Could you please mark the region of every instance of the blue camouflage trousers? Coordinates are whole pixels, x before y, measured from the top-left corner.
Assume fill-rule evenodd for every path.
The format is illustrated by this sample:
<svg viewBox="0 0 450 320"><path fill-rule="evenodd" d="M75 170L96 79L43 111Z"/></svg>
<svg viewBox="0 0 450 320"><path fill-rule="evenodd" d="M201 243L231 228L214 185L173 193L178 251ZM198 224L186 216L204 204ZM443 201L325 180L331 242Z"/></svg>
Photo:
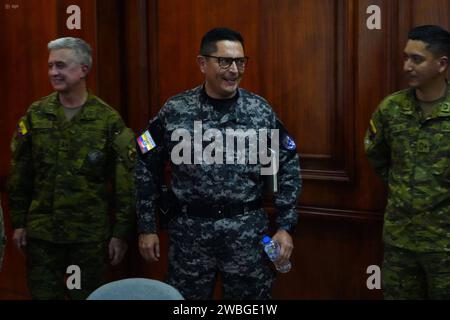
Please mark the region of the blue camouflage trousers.
<svg viewBox="0 0 450 320"><path fill-rule="evenodd" d="M260 209L230 218L220 219L197 217L182 215L174 218L169 224L169 264L167 282L177 288L186 299L211 299L214 291L217 276L220 272L222 287L222 299L269 299L271 290L275 277L275 273L259 242L268 229L268 219L264 210Z"/></svg>
<svg viewBox="0 0 450 320"><path fill-rule="evenodd" d="M417 252L400 248L386 244L384 251L384 260L383 265L382 276L384 299L450 299L450 252Z"/></svg>

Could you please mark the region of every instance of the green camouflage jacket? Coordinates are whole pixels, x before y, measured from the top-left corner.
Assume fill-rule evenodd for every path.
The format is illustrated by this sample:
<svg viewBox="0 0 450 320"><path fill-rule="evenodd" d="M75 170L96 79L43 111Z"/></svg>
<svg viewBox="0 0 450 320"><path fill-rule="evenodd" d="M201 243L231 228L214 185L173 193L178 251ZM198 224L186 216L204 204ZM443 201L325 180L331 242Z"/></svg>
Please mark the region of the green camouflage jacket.
<svg viewBox="0 0 450 320"><path fill-rule="evenodd" d="M54 93L32 104L25 116L21 118L11 144L12 152L12 165L8 183L9 203L13 228L26 228L28 237L59 243L69 243L102 241L111 236L122 238L127 236L133 226L134 209L133 172L135 161L135 145L133 132L126 126L118 113L99 98L90 94L82 110L70 121L66 120L63 109L58 101L57 94ZM109 206L113 206L115 213L114 222L110 216Z"/></svg>
<svg viewBox="0 0 450 320"><path fill-rule="evenodd" d="M425 252L432 251L450 251L450 86L448 86L446 99L441 103L428 118L424 117L419 104L412 89L404 90L393 94L384 99L372 116L365 138L365 147L366 153L375 170L382 180L388 184L388 200L383 231L385 243L412 250Z"/></svg>

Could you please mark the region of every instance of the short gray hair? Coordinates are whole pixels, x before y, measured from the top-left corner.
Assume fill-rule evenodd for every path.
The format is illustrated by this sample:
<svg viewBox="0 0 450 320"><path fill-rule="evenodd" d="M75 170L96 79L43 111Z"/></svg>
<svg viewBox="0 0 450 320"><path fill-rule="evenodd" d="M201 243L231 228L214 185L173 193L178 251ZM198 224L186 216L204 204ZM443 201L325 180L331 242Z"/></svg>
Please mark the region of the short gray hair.
<svg viewBox="0 0 450 320"><path fill-rule="evenodd" d="M79 63L87 65L90 71L92 65L92 50L89 44L83 40L79 38L69 37L62 37L64 38L59 38L49 42L48 45L48 49L49 51L61 49L69 49L73 50L77 59Z"/></svg>

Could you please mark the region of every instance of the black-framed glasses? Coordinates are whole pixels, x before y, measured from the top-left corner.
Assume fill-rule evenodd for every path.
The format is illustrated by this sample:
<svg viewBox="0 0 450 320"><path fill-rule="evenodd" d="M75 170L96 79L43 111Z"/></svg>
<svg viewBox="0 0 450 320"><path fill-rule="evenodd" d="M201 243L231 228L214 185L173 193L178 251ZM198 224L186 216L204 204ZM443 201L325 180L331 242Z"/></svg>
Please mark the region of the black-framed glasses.
<svg viewBox="0 0 450 320"><path fill-rule="evenodd" d="M248 56L234 58L228 57L222 57L207 55L201 55L208 58L213 58L217 59L219 67L223 69L227 69L235 62L237 68L241 70L243 70L248 62L249 58Z"/></svg>

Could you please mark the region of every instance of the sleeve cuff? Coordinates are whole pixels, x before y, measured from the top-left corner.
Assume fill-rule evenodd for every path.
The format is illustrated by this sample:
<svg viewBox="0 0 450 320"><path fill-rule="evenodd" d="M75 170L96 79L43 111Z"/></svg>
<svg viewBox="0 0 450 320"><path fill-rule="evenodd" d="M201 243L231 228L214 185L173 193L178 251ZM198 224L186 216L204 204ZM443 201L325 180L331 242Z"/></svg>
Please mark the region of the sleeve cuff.
<svg viewBox="0 0 450 320"><path fill-rule="evenodd" d="M131 234L132 229L131 226L115 226L112 233L112 237L118 238L120 239L124 239L128 238Z"/></svg>
<svg viewBox="0 0 450 320"><path fill-rule="evenodd" d="M26 226L26 214L11 214L11 224L13 228L14 229L25 228Z"/></svg>

